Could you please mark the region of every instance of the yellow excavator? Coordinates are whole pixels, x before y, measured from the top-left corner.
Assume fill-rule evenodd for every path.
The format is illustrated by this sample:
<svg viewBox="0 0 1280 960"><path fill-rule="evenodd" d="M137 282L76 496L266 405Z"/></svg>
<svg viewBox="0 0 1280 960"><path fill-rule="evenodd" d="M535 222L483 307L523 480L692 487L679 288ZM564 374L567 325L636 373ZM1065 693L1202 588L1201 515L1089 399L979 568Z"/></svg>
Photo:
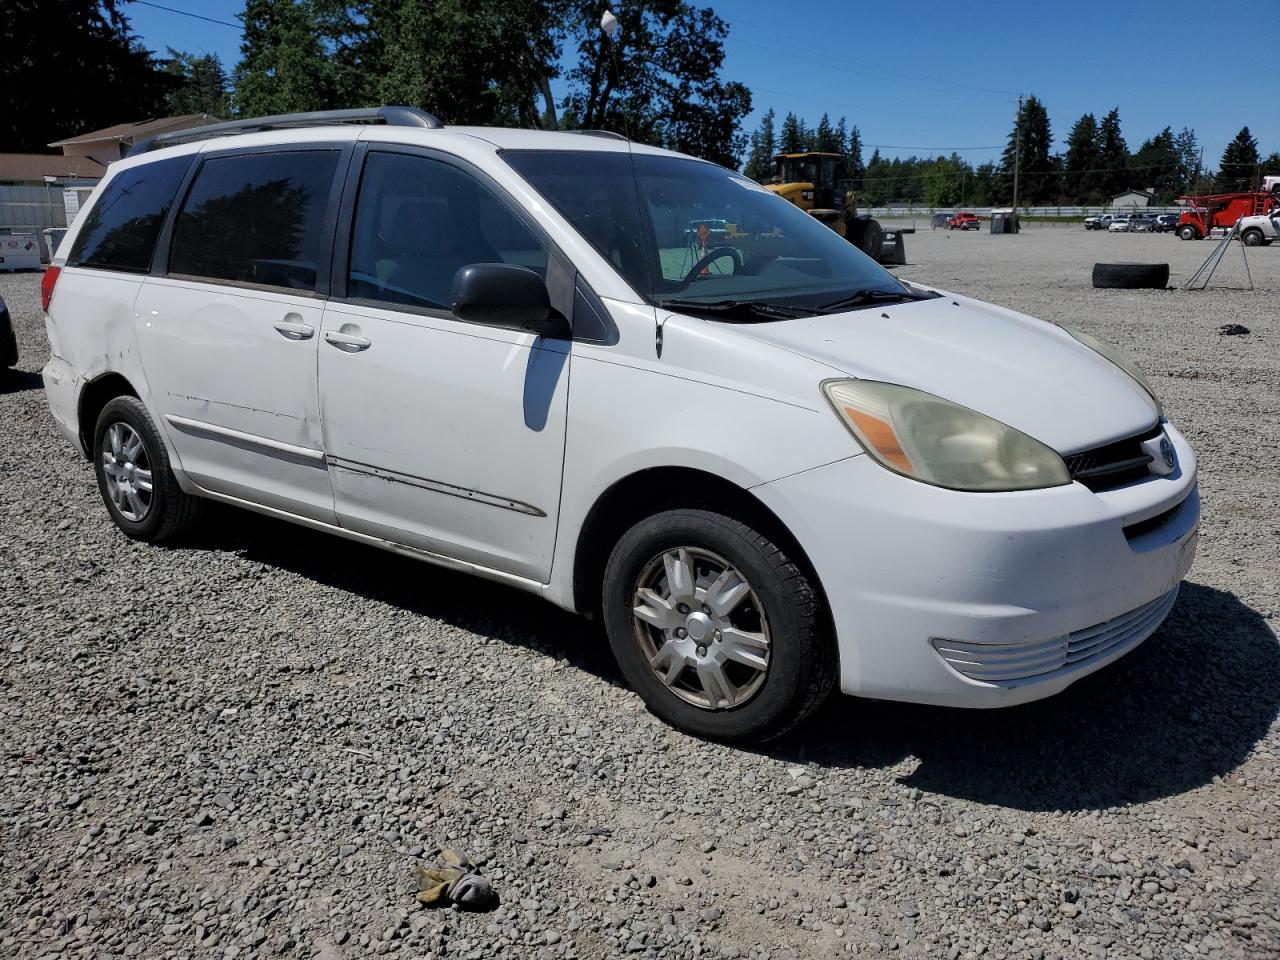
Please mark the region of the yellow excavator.
<svg viewBox="0 0 1280 960"><path fill-rule="evenodd" d="M798 207L829 227L877 261L887 264L905 264L902 238L903 230L886 231L869 215L858 215L852 180L842 178L843 158L839 153L811 152L781 154L775 157L773 182L766 184L767 188Z"/></svg>

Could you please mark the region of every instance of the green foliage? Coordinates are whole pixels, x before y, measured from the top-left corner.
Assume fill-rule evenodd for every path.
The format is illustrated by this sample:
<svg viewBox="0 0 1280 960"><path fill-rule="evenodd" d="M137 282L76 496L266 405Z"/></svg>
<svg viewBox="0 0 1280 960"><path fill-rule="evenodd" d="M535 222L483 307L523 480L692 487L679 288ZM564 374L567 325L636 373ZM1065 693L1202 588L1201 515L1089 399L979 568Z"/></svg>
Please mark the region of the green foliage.
<svg viewBox="0 0 1280 960"><path fill-rule="evenodd" d="M615 11L621 27L611 41L599 27L600 3L578 0L572 4L568 23L570 39L578 45L579 63L566 75L571 89L564 108L583 127L625 132L634 139L682 151L736 168L747 143L739 128L751 107L751 94L744 84L720 80L728 25L712 10L679 0L633 0Z"/></svg>
<svg viewBox="0 0 1280 960"><path fill-rule="evenodd" d="M1098 189L1103 197L1109 197L1121 192L1130 186L1128 168L1128 148L1122 135L1118 108L1113 108L1103 119L1099 132L1098 167Z"/></svg>
<svg viewBox="0 0 1280 960"><path fill-rule="evenodd" d="M168 48L168 57L164 62L164 71L175 79L175 84L165 98L165 112L174 116L201 113L205 113L218 117L227 117L230 107L229 80L218 57L213 54L200 55Z"/></svg>
<svg viewBox="0 0 1280 960"><path fill-rule="evenodd" d="M1019 206L1049 203L1058 195L1057 166L1050 152L1052 143L1051 127L1046 108L1035 96L1030 96L1021 106L1020 123L1016 115L1014 126L1010 132L1000 165L1003 192L1012 202L1015 160L1016 156L1018 166Z"/></svg>
<svg viewBox="0 0 1280 960"><path fill-rule="evenodd" d="M762 117L760 127L751 135L748 159L743 171L746 176L760 183L766 182L773 174L773 158L778 151L775 130L775 112L771 108Z"/></svg>
<svg viewBox="0 0 1280 960"><path fill-rule="evenodd" d="M1103 200L1100 188L1100 132L1096 119L1092 113L1085 113L1073 126L1067 140L1067 150L1063 160L1063 192L1072 202L1099 203Z"/></svg>
<svg viewBox="0 0 1280 960"><path fill-rule="evenodd" d="M1219 190L1225 192L1249 190L1258 180L1259 153L1257 140L1251 135L1249 128L1245 125L1227 146L1222 154L1219 171L1216 183Z"/></svg>
<svg viewBox="0 0 1280 960"><path fill-rule="evenodd" d="M779 146L779 153L796 153L808 150L809 136L803 121L794 114L789 112L783 121Z"/></svg>
<svg viewBox="0 0 1280 960"><path fill-rule="evenodd" d="M50 142L128 121L137 121L161 115L166 94L172 82L133 35L117 0L3 0L0 4L0 47L9 84L0 113L0 152L46 152Z"/></svg>
<svg viewBox="0 0 1280 960"><path fill-rule="evenodd" d="M1165 127L1162 131L1143 143L1131 159L1129 167L1134 181L1144 189L1153 189L1158 199L1165 202L1182 193L1186 184L1178 147L1170 127Z"/></svg>
<svg viewBox="0 0 1280 960"><path fill-rule="evenodd" d="M258 116L300 111L327 109L351 105L339 102L335 89L333 66L327 58L317 8L308 0L246 0L244 11L239 15L244 25L240 61L235 70L234 103L237 113L246 116Z"/></svg>

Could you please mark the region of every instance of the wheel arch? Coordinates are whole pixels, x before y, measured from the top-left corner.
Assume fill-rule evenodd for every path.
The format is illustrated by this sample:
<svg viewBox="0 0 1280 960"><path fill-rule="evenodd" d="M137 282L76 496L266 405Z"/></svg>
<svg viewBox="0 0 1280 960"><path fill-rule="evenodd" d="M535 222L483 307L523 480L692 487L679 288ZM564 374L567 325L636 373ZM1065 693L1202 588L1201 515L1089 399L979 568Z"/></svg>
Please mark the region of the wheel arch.
<svg viewBox="0 0 1280 960"><path fill-rule="evenodd" d="M87 459L90 455L93 432L102 409L113 399L120 396L131 396L140 400L140 394L129 380L118 372L107 372L86 383L81 389L77 407L78 434L82 452Z"/></svg>
<svg viewBox="0 0 1280 960"><path fill-rule="evenodd" d="M749 490L719 475L696 468L680 466L660 466L641 469L617 480L596 499L579 530L574 555L573 578L573 603L577 611L595 616L599 614L604 568L613 545L632 524L660 510L681 507L693 507L715 510L752 525L782 547L807 575L818 595L827 627L831 629L830 610L825 591L815 568L802 546L783 521Z"/></svg>

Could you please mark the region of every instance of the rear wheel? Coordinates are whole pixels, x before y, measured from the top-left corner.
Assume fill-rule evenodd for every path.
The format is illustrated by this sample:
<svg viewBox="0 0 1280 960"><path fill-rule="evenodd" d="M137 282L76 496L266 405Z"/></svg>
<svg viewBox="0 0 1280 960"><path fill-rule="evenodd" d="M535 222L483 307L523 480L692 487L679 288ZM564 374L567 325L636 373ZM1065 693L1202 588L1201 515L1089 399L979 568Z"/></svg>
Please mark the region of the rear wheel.
<svg viewBox="0 0 1280 960"><path fill-rule="evenodd" d="M836 653L814 585L795 561L775 541L741 521L708 510L674 509L641 520L619 540L606 566L602 598L605 623L612 649L626 678L653 713L671 725L701 737L725 741L760 742L782 735L808 716L830 693L836 678Z"/></svg>
<svg viewBox="0 0 1280 960"><path fill-rule="evenodd" d="M182 492L171 470L166 449L152 418L141 401L133 396L116 397L106 404L99 416L94 434L94 467L101 495L113 520L127 536L142 541L157 542L176 537L191 526L198 516L204 501Z"/></svg>
<svg viewBox="0 0 1280 960"><path fill-rule="evenodd" d="M1242 242L1247 246L1258 246L1263 245L1264 237L1260 229L1256 228L1251 228L1244 231L1241 235Z"/></svg>
<svg viewBox="0 0 1280 960"><path fill-rule="evenodd" d="M1179 229L1178 234L1181 240L1195 240L1199 239L1199 232L1194 226L1188 225L1184 225Z"/></svg>

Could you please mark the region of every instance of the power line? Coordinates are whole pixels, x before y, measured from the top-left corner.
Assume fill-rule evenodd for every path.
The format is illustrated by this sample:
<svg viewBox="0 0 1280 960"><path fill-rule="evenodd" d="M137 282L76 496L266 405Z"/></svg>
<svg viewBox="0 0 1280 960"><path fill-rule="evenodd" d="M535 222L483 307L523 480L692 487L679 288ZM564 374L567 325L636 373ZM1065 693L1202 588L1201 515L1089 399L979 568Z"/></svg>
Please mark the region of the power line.
<svg viewBox="0 0 1280 960"><path fill-rule="evenodd" d="M170 7L147 0L127 0L125 1L208 22L234 28L239 31L243 31L243 25L209 17L183 10Z"/></svg>

